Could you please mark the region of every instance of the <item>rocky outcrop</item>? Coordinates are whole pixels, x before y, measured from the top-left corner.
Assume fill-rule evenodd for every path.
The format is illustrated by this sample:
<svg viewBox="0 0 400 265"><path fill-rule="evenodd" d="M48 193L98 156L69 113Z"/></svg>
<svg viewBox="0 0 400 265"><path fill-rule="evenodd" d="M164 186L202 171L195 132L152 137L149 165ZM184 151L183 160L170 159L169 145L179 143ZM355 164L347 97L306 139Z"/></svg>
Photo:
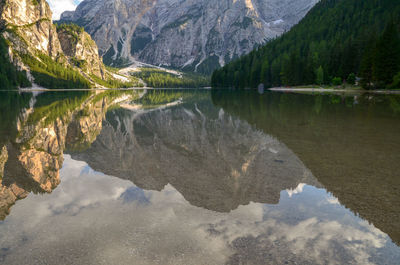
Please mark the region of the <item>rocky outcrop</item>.
<svg viewBox="0 0 400 265"><path fill-rule="evenodd" d="M55 59L63 53L58 38L56 29L52 22L52 13L46 0L4 0L4 5L0 19L8 28L4 35L12 44L12 48L21 53L29 53L34 54L37 50Z"/></svg>
<svg viewBox="0 0 400 265"><path fill-rule="evenodd" d="M7 20L10 24L17 26L24 26L35 23L40 20L52 20L52 13L49 6L45 0L17 0L19 1L11 0L3 0L4 4L3 11L1 15L1 19Z"/></svg>
<svg viewBox="0 0 400 265"><path fill-rule="evenodd" d="M62 25L57 28L58 36L64 54L70 57L70 63L81 69L86 73L95 75L105 80L105 68L103 64L102 60L99 56L98 52L98 48L96 44L92 39L88 33L87 33L81 28L75 26L67 25Z"/></svg>
<svg viewBox="0 0 400 265"><path fill-rule="evenodd" d="M36 77L39 85L48 86L55 83L47 80L60 79L65 80L61 86L59 83L57 88L68 88L72 86L80 85L80 87L87 88L93 86L111 86L106 81L117 80L112 74L107 72L99 55L98 48L96 44L89 35L80 27L69 25L63 25L56 27L52 21L52 13L46 0L5 0L1 2L0 11L0 30L1 34L7 41L9 45L9 56L14 65L20 70L26 70L28 73L28 79L33 82ZM121 85L125 82L131 81L128 77L124 76ZM65 71L60 71L59 68L65 68ZM73 83L68 86L68 82Z"/></svg>
<svg viewBox="0 0 400 265"><path fill-rule="evenodd" d="M252 49L281 34L298 22L319 0L233 0L214 1L208 0L140 0L85 0L78 7L75 12L67 12L62 15L61 20L79 23L90 33L99 46L101 53L110 61L124 62L128 59L136 59L150 64L169 66L206 72L252 50Z"/></svg>

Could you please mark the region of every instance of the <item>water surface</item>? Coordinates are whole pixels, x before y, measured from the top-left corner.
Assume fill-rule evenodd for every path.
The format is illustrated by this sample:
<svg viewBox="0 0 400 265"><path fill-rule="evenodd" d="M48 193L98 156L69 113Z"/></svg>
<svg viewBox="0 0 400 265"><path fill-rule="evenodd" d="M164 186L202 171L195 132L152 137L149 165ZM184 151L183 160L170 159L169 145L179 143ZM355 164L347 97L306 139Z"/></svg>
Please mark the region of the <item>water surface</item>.
<svg viewBox="0 0 400 265"><path fill-rule="evenodd" d="M400 136L400 97L393 95L307 95L288 93L258 93L254 91L151 90L147 91L53 92L39 94L4 92L0 94L0 226L0 264L397 264L400 259Z"/></svg>

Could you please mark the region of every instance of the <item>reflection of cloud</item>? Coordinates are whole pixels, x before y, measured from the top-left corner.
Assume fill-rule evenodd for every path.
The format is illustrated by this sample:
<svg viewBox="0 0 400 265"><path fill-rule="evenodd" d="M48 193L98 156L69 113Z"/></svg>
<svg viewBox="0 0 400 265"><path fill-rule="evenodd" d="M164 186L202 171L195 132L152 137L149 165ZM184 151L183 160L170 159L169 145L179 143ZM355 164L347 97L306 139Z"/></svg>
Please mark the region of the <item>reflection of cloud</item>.
<svg viewBox="0 0 400 265"><path fill-rule="evenodd" d="M374 262L380 263L380 258L389 257L389 261L400 257L399 248L393 245L385 234L355 216L343 207L339 207L318 201L326 201L327 193L320 190L316 193L310 185L298 195L298 200L287 200L277 205L266 205L255 203L240 207L230 213L218 213L191 206L173 186L167 185L162 192L144 191L136 187L130 182L107 176L92 170L83 170L87 165L82 162L73 161L69 156L65 156L65 165L61 172L62 182L53 194L41 196L32 195L27 199L17 204L6 222L0 225L0 245L10 250L5 256L5 264L27 264L31 260L44 260L51 264L197 264L222 264L235 261L253 265L258 260L264 260L266 254L271 264L279 264L291 259L300 264L370 264L369 258L374 255ZM124 203L125 196L130 199L147 200L146 204L136 203ZM386 255L378 255L382 248ZM390 248L386 248L387 244L392 244Z"/></svg>
<svg viewBox="0 0 400 265"><path fill-rule="evenodd" d="M50 195L43 196L51 196L51 200L45 200L40 196L31 197L31 203L39 201L35 207L37 210L29 213L30 225L40 223L43 219L55 214L65 214L74 215L83 208L93 206L104 201L118 199L124 191L132 184L127 181L121 181L116 185L113 179L101 173L91 170L86 163L75 161L72 163L69 155L64 155L65 162L61 174L62 185ZM20 204L29 203L24 200L18 203ZM91 187L90 192L86 192L88 187Z"/></svg>
<svg viewBox="0 0 400 265"><path fill-rule="evenodd" d="M328 203L333 204L340 204L338 198L334 197L328 197L327 199Z"/></svg>
<svg viewBox="0 0 400 265"><path fill-rule="evenodd" d="M302 183L301 183L294 189L288 189L286 190L290 198L294 195L303 192L303 189L306 184Z"/></svg>

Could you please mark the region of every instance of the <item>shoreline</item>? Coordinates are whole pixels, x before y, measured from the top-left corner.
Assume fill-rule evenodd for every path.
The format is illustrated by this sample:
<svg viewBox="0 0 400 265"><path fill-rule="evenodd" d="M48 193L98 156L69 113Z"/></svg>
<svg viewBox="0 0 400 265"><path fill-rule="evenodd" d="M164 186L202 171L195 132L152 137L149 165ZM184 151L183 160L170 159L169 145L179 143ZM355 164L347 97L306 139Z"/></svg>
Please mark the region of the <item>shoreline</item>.
<svg viewBox="0 0 400 265"><path fill-rule="evenodd" d="M322 88L301 88L303 87L295 88L275 87L274 88L270 88L266 90L278 92L312 92L325 93L323 92L334 93L364 93L383 94L400 94L400 90L374 90L354 89L340 89L326 88L328 89Z"/></svg>
<svg viewBox="0 0 400 265"><path fill-rule="evenodd" d="M130 88L102 88L80 89L57 89L35 88L21 88L14 90L0 90L0 91L13 92L20 92L24 93L31 92L55 92L76 91L112 91L110 90L119 91L124 91L145 90L210 90L212 89L208 87L196 88L164 88L144 87L134 87Z"/></svg>

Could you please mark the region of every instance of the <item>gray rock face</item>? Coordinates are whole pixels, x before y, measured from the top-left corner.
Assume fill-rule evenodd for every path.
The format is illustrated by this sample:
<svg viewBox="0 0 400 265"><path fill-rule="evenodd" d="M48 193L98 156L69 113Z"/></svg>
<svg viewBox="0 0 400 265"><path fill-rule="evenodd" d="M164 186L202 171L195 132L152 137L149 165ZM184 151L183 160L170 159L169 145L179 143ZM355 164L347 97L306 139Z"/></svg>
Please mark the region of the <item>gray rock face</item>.
<svg viewBox="0 0 400 265"><path fill-rule="evenodd" d="M95 75L100 78L105 79L105 69L102 61L98 53L98 48L95 42L91 38L89 34L83 31L74 31L68 28L61 28L58 32L58 37L63 51L67 56L71 58L71 63L76 66L82 69L86 73Z"/></svg>
<svg viewBox="0 0 400 265"><path fill-rule="evenodd" d="M217 66L222 65L236 57L249 52L255 47L264 43L288 30L302 18L319 0L111 0L85 0L80 4L75 12L66 12L62 15L61 20L72 21L81 25L89 32L97 43L101 52L109 62L116 61L122 62L134 59L153 64L208 72Z"/></svg>
<svg viewBox="0 0 400 265"><path fill-rule="evenodd" d="M11 62L21 70L25 70L29 72L31 65L24 60L21 55L27 55L40 63L40 55L47 55L64 67L69 67L73 68L81 73L83 78L96 85L96 82L91 75L97 76L102 79L113 79L110 75L106 76L106 70L99 54L97 45L87 33L80 29L75 27L57 27L53 23L50 7L46 0L4 0L0 2L0 28L4 28L1 34L9 43L9 55ZM30 73L27 77L34 82Z"/></svg>

